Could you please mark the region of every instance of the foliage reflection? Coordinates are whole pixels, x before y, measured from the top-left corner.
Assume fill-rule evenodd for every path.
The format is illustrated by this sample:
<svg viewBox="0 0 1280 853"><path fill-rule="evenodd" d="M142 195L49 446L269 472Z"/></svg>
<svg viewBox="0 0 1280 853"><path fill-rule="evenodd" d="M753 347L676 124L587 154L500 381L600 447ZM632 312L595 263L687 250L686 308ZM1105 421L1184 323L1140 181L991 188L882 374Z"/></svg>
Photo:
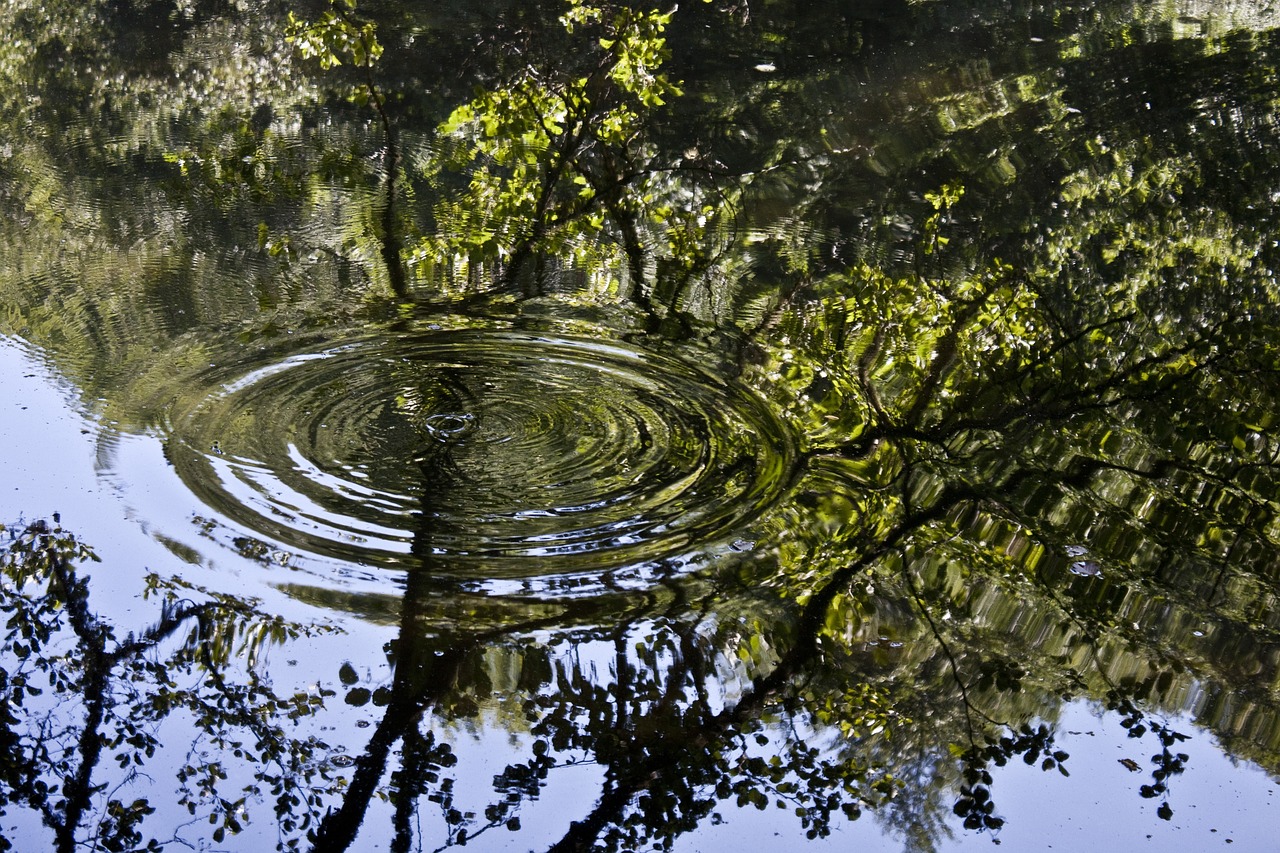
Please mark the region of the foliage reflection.
<svg viewBox="0 0 1280 853"><path fill-rule="evenodd" d="M247 823L250 801L273 797L283 833L307 829L322 794L333 790L333 770L324 741L292 737L289 724L323 709L324 691L276 695L257 661L267 646L297 639L306 629L258 610L254 602L150 574L145 595L159 600L159 619L148 628L122 636L92 611L89 579L81 575L76 563L97 559L92 550L60 526L52 525L40 520L15 533L0 559L0 611L6 615L6 669L0 669L4 792L0 807L20 806L35 813L52 834L57 851L160 849L164 839L144 834L143 823L156 809L149 800L148 765L160 750L178 761L178 804L213 825L210 836L217 843ZM161 741L160 728L171 714L186 718L194 731L186 751ZM230 764L248 764L250 780L237 793L220 791ZM13 843L0 835L3 850Z"/></svg>
<svg viewBox="0 0 1280 853"><path fill-rule="evenodd" d="M785 810L810 840L869 815L915 850L932 850L953 828L998 835L1001 768L1015 760L1064 776L1073 765L1054 720L1071 701L1107 709L1151 756L1133 793L1171 819L1187 712L1238 757L1280 771L1277 707L1280 316L1274 214L1280 167L1273 145L1280 39L1265 19L1163 17L1123 2L1019 4L975 15L967 4L792 4L703 3L676 10L574 0L565 4L513 3L490 19L458 3L456 29L402 3L263 5L251 14L212 3L19 5L0 53L1 206L3 330L34 339L121 430L155 429L176 448L171 416L184 395L211 396L230 370L306 360L355 329L394 356L461 314L480 332L514 329L543 344L568 324L585 341L628 341L661 364L705 363L706 379L751 389L800 440L768 503L688 548L697 557L639 573L643 583L507 596L451 578L438 519L464 485L451 441L379 462L411 487L396 596L358 595L282 580L299 598L387 620L384 658L341 661L311 689L277 691L265 648L305 648L315 632L232 594L153 575L154 624L122 637L125 621L95 614L82 564L93 553L55 521L16 529L4 554L0 807L27 814L59 849L144 849L267 833L281 849L347 850L384 835L393 850L438 849L523 830L536 801L556 801L565 770L594 772L591 803L556 819L549 851L665 848L735 806ZM467 788L469 745L505 733L508 752L483 798ZM412 394L391 386L364 391L383 420L408 433ZM270 531L279 541L233 540L246 557L306 546L288 518ZM141 33L140 14L165 35L131 58L115 47ZM197 452L221 456L241 418ZM352 368L323 393L351 395ZM412 386L413 365L384 372Z"/></svg>

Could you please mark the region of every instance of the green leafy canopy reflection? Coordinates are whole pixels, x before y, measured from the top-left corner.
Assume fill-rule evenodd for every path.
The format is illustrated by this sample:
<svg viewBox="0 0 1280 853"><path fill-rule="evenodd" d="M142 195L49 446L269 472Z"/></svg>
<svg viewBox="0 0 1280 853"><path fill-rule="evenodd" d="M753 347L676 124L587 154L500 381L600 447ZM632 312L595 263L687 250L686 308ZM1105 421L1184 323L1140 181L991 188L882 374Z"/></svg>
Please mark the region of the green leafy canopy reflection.
<svg viewBox="0 0 1280 853"><path fill-rule="evenodd" d="M160 716L186 714L210 754L181 765L182 802L224 838L278 821L281 847L350 849L381 829L398 849L433 849L527 828L569 772L594 771L595 796L572 816L556 815L551 850L663 847L742 808L778 809L812 839L851 819L877 820L914 850L934 849L949 831L1006 832L1001 768L1020 760L1064 785L1079 752L1056 723L1071 702L1108 712L1130 735L1134 813L1185 817L1178 778L1197 765L1183 739L1193 724L1273 775L1280 766L1276 696L1280 321L1275 211L1280 175L1274 140L1280 42L1271 20L1176 17L1131 3L1014 4L994 11L971 4L692 4L676 9L579 2L515 5L488 19L466 4L446 4L461 24L400 4L334 4L254 16L176 3L165 47L137 66L102 48L122 26L108 11L24 10L2 58L4 147L3 328L37 342L121 430L166 423L166 402L207 387L207 372L381 335L409 340L443 325L634 342L751 388L801 439L784 496L680 565L659 562L630 587L606 572L591 595L506 595L413 570L386 596L282 580L292 595L377 621L389 645L334 664L315 693L276 695L251 651L306 641L299 627L225 593L153 579L159 622L130 638L87 608L88 585L72 568L87 552L63 530L29 527L5 555L5 808L30 810L64 849L90 838L124 849L146 844L156 798L113 793L143 784ZM254 98L237 100L212 79L178 92L161 72L249 54ZM485 791L462 783L496 731L511 750ZM398 463L424 483L448 487L447 451ZM436 566L426 524L405 558L416 569ZM335 762L322 727L334 718L350 750ZM111 67L120 89L94 83L95 62ZM406 395L385 417L409 417L417 404ZM250 557L276 545L241 539Z"/></svg>

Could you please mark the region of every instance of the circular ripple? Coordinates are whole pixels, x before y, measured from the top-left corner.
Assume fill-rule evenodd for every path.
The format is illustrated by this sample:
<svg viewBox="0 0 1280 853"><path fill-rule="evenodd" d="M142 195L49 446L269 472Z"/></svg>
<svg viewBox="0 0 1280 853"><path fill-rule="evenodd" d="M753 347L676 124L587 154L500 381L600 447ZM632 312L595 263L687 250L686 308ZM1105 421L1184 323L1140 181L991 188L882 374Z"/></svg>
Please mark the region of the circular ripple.
<svg viewBox="0 0 1280 853"><path fill-rule="evenodd" d="M291 549L366 564L426 566L463 577L516 578L640 564L687 552L753 519L780 494L793 461L792 438L755 396L678 360L614 344L509 333L464 331L405 339L360 341L322 351L297 354L250 371L176 418L169 455L184 482L218 513Z"/></svg>

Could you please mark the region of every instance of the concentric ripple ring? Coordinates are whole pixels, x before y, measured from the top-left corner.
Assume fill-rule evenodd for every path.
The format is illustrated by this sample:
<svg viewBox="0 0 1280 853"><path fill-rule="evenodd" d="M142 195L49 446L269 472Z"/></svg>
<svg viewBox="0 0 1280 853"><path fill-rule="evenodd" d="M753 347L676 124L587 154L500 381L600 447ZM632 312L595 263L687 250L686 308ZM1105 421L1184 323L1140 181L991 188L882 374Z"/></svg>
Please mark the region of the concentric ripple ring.
<svg viewBox="0 0 1280 853"><path fill-rule="evenodd" d="M423 566L463 578L521 578L632 566L689 552L750 522L776 500L786 484L795 457L792 435L751 392L678 359L613 342L509 332L465 330L392 338L368 338L253 365L174 417L167 452L180 477L200 499L237 525L295 551L364 565Z"/></svg>

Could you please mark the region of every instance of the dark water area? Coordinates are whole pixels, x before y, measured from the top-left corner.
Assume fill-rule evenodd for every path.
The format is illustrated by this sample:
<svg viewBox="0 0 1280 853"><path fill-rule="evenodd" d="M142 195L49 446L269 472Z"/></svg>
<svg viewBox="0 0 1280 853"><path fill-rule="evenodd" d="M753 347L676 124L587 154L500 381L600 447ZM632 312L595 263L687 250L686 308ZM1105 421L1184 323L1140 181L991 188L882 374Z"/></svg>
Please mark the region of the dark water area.
<svg viewBox="0 0 1280 853"><path fill-rule="evenodd" d="M0 850L884 850L1273 850L1280 743L1280 227L1280 9L1266 2L694 2L671 8L622 3L34 2L10 0L0 10L0 611Z"/></svg>

